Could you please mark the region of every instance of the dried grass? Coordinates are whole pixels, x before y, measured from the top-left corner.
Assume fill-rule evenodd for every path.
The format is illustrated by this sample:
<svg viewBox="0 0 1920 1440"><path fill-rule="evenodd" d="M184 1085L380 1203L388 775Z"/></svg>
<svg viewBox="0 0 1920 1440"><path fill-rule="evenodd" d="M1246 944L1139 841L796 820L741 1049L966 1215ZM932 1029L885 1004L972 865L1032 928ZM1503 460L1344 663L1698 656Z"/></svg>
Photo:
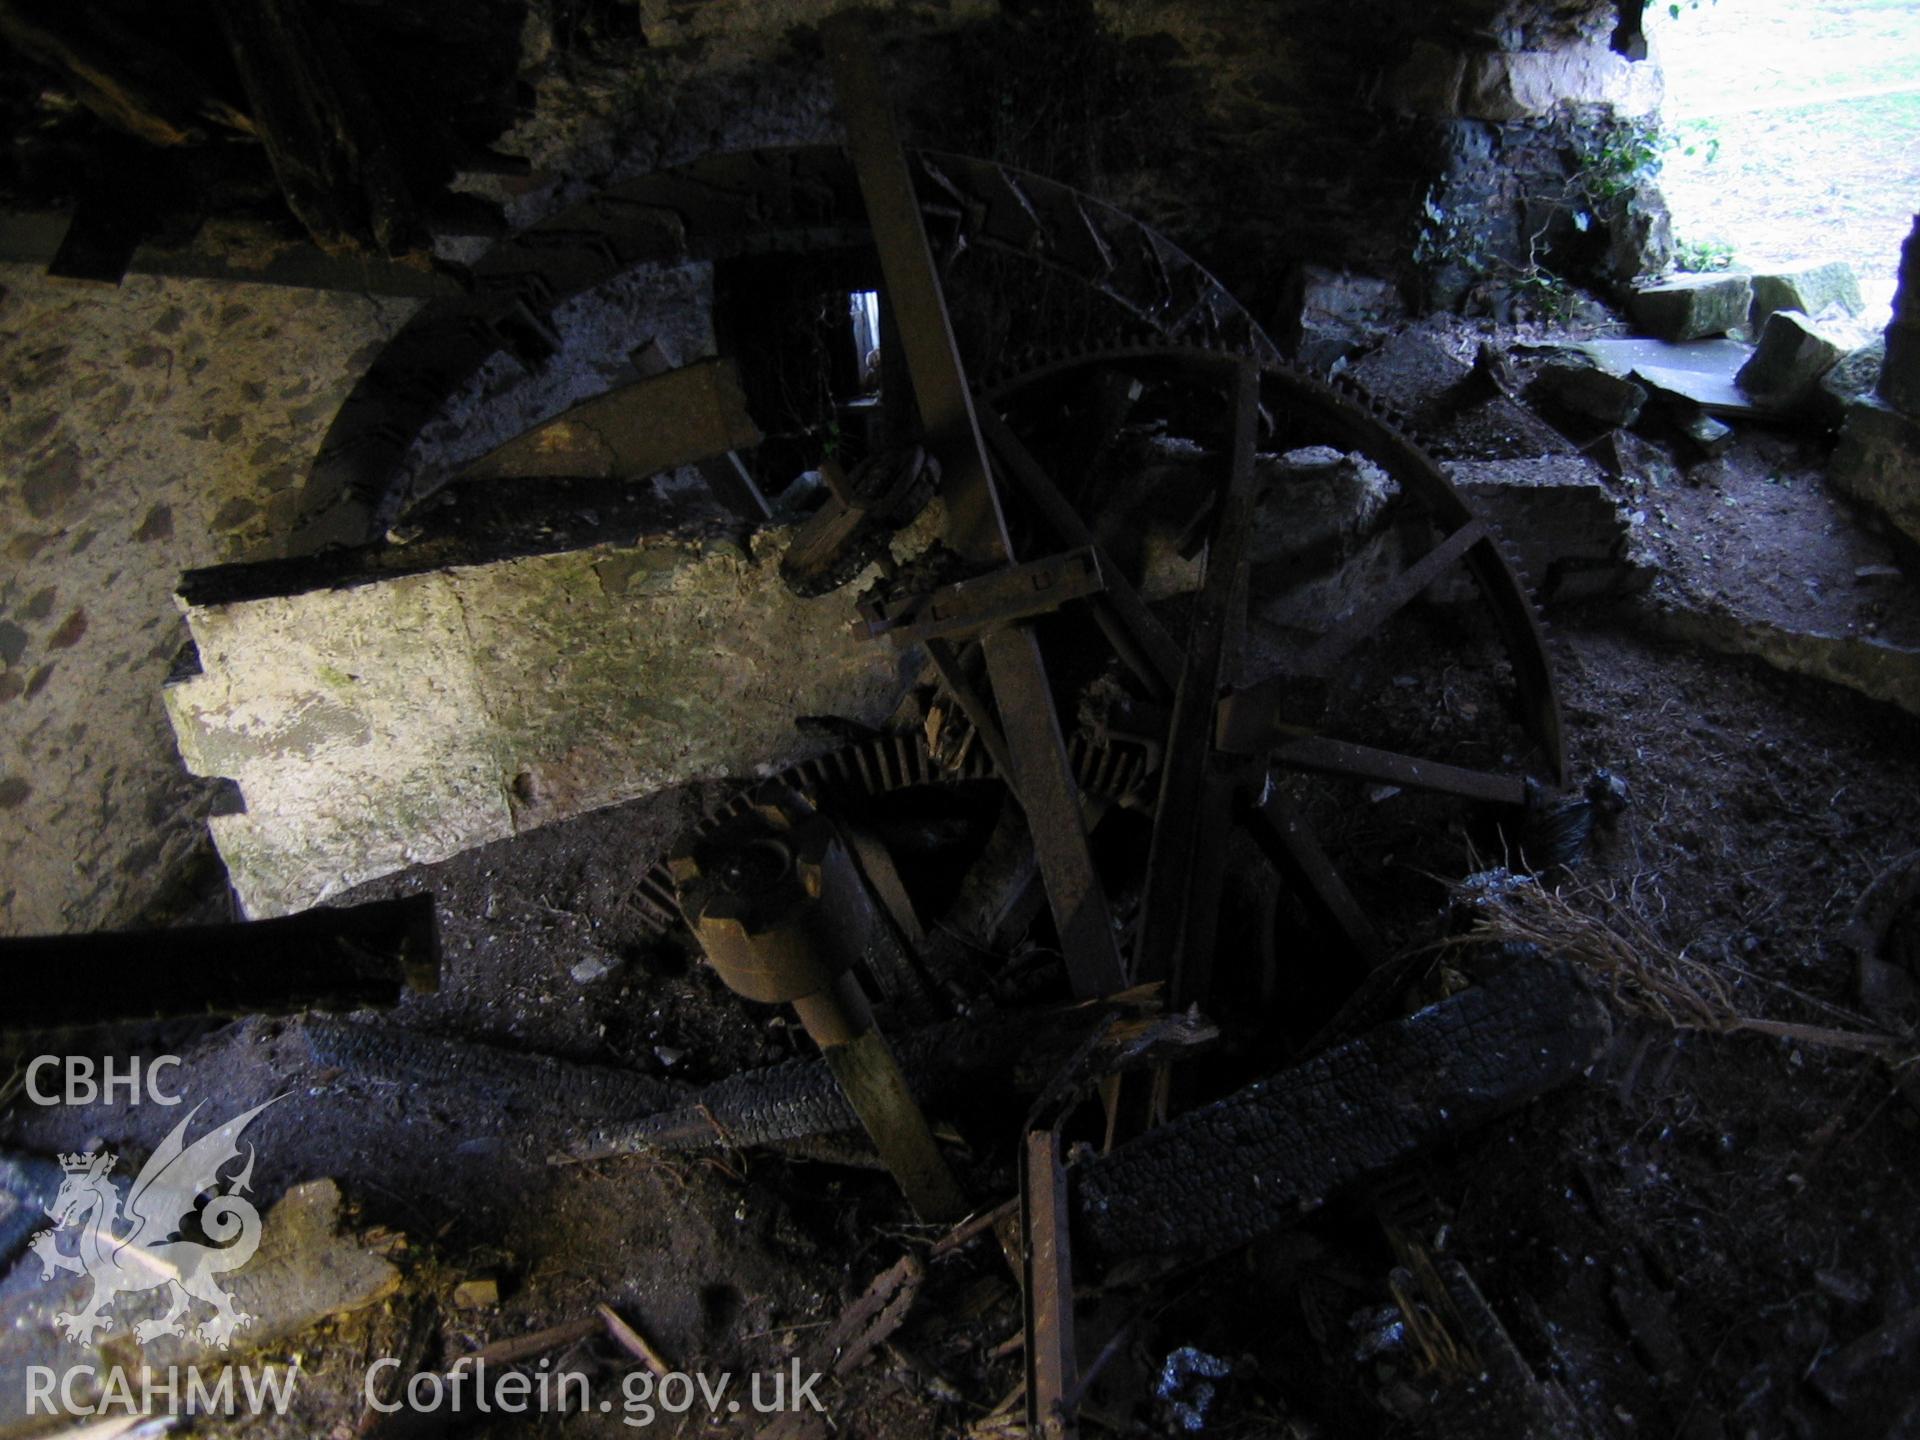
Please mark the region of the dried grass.
<svg viewBox="0 0 1920 1440"><path fill-rule="evenodd" d="M1720 1034L1749 1033L1871 1054L1902 1064L1917 1058L1908 1040L1876 1029L1862 1018L1847 1016L1854 1023L1845 1028L1766 1018L1747 1010L1726 977L1714 966L1673 950L1636 909L1618 900L1616 892L1596 886L1569 886L1557 890L1523 879L1483 898L1471 930L1437 943L1441 952L1488 944L1533 946L1541 953L1567 958L1604 988L1617 1011L1685 1030ZM1785 993L1812 1007L1833 1011L1832 1007L1781 986Z"/></svg>

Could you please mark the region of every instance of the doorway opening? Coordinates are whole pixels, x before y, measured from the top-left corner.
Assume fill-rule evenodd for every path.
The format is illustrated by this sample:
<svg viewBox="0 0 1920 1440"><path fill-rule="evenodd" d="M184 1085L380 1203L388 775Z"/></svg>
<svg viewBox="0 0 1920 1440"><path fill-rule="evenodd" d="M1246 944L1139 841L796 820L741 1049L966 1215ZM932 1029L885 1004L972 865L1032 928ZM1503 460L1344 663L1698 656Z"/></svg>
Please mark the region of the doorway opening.
<svg viewBox="0 0 1920 1440"><path fill-rule="evenodd" d="M1867 307L1857 322L1868 331L1885 326L1901 248L1920 203L1920 0L1651 0L1645 29L1667 83L1663 119L1670 142L1659 182L1670 208L1683 269L1758 268L1842 259L1853 265Z"/></svg>

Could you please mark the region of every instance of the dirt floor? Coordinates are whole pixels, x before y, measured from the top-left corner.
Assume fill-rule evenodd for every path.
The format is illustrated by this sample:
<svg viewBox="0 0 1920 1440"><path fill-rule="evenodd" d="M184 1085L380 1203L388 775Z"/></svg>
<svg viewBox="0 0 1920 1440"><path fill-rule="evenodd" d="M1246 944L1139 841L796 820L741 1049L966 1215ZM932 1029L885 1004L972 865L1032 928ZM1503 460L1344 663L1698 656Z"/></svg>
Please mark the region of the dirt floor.
<svg viewBox="0 0 1920 1440"><path fill-rule="evenodd" d="M1350 1196L1248 1250L1167 1276L1083 1276L1086 1333L1120 1335L1082 1413L1090 1431L1304 1436L1522 1433L1479 1414L1471 1367L1424 1348L1397 1233L1466 1268L1535 1380L1567 1397L1585 1434L1705 1437L1919 1435L1920 1115L1887 1060L1820 1041L1812 1028L1780 1036L1688 1032L1623 1014L1614 1047L1590 1075L1362 1196ZM395 1080L330 1061L301 1020L252 1020L157 1030L147 1050L185 1055L191 1094L231 1110L283 1096L253 1127L260 1198L322 1175L338 1179L362 1225L402 1232L400 1295L269 1354L307 1372L289 1417L206 1425L203 1432L292 1437L355 1434L370 1359L407 1354L426 1367L614 1304L679 1369L738 1373L828 1364L813 1342L869 1281L940 1233L912 1222L882 1175L763 1150L552 1164L587 1123L574 1095L479 1071L449 1083ZM1837 689L1650 639L1630 604L1561 614L1555 644L1575 782L1604 766L1626 798L1561 882L1574 908L1710 968L1742 1015L1793 1025L1885 1034L1913 1022L1896 1008L1863 1015L1843 930L1867 885L1920 845L1920 722ZM366 886L351 899L432 890L447 953L439 993L408 998L388 1020L406 1028L699 1084L808 1051L784 1015L733 999L707 969L653 934L635 897L643 871L727 786L641 800ZM1785 557L1823 546L1862 566L1887 559L1824 494L1820 445L1753 430L1726 458L1641 485L1668 567L1696 587L1743 586L1742 567L1779 568L1782 615L1910 638L1911 615L1881 605L1875 579L1827 602L1806 594ZM935 1261L906 1323L865 1365L819 1389L835 1432L895 1436L1003 1433L1020 1376L1018 1291L989 1241ZM1486 862L1485 835L1453 826L1419 849L1372 855L1363 893L1396 898L1397 937L1415 947L1446 932L1446 881ZM46 1153L99 1138L135 1153L156 1145L177 1116L150 1106L32 1108L15 1098L0 1130L7 1146ZM615 1395L635 1360L598 1337L553 1354ZM1459 982L1451 952L1412 967L1394 1009L1432 1000ZM983 1199L1013 1193L1004 1157L959 1151ZM619 1408L531 1426L540 1433L629 1434ZM712 1428L752 1434L758 1417L655 1414L676 1436ZM497 1306L457 1307L454 1286L484 1275L502 1282ZM27 1297L38 1278L22 1265L0 1287L0 1301ZM1229 938L1257 928L1251 911L1228 916ZM1441 709L1479 704L1464 690Z"/></svg>

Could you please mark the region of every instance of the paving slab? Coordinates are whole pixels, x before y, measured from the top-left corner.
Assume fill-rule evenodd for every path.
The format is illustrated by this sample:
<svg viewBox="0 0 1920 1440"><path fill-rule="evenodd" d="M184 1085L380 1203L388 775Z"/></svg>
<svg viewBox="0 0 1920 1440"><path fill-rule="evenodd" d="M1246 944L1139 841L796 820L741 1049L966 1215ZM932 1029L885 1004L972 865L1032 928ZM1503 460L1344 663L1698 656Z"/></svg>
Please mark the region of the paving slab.
<svg viewBox="0 0 1920 1440"><path fill-rule="evenodd" d="M1750 419L1775 414L1779 408L1746 394L1734 380L1753 352L1751 347L1741 342L1721 337L1680 342L1641 338L1608 338L1580 342L1575 348L1611 374L1630 377L1647 387L1686 399L1711 414Z"/></svg>

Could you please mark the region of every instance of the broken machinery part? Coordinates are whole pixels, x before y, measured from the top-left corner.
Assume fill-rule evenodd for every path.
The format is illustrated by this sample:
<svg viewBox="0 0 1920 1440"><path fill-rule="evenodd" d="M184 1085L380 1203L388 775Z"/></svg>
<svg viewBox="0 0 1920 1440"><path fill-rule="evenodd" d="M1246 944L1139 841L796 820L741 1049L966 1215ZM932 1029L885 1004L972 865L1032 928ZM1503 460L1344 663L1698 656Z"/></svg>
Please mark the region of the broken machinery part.
<svg viewBox="0 0 1920 1440"><path fill-rule="evenodd" d="M719 978L745 999L765 1003L791 1003L870 1138L919 1215L928 1220L951 1220L966 1212L965 1201L850 968L855 960L901 941L867 888L839 831L796 795L760 795L754 807L669 864L688 923Z"/></svg>

